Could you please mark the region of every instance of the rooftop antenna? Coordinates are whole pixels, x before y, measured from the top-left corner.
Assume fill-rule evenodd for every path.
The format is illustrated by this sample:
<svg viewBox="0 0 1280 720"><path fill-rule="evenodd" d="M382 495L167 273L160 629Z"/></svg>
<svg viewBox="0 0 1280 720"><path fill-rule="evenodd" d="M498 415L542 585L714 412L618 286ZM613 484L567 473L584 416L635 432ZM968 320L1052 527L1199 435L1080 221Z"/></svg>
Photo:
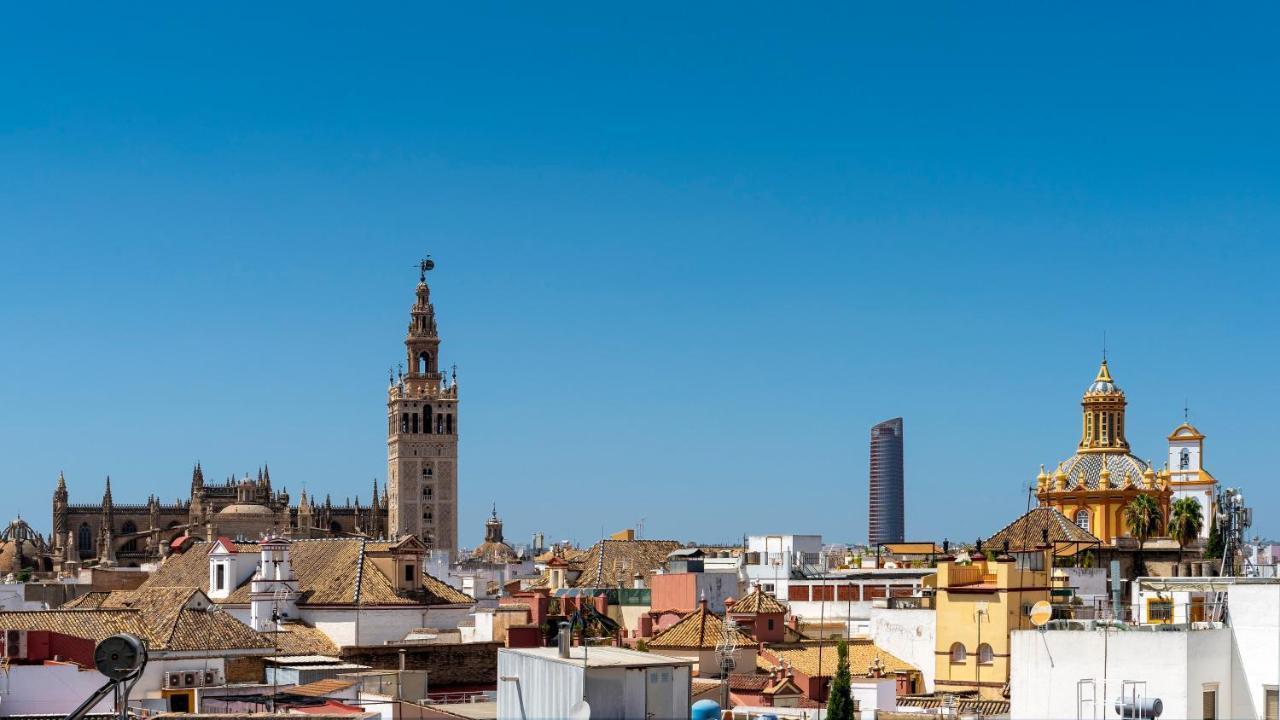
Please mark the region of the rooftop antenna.
<svg viewBox="0 0 1280 720"><path fill-rule="evenodd" d="M1103 333L1102 350L1102 357L1104 365L1107 361L1107 349L1106 336L1106 332L1104 329Z"/></svg>

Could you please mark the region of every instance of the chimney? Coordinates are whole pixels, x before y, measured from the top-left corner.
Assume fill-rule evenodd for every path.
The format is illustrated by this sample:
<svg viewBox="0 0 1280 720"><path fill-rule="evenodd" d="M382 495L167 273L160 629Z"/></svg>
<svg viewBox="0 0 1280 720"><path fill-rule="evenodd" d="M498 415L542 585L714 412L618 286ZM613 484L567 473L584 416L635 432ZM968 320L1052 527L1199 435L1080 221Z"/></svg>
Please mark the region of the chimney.
<svg viewBox="0 0 1280 720"><path fill-rule="evenodd" d="M568 659L570 656L571 634L570 629L570 624L567 622L561 622L559 626L558 641L558 654L560 658Z"/></svg>
<svg viewBox="0 0 1280 720"><path fill-rule="evenodd" d="M640 572L636 572L633 577L633 589L645 589L644 577Z"/></svg>
<svg viewBox="0 0 1280 720"><path fill-rule="evenodd" d="M733 606L737 603L731 596L725 599L724 602L726 613L727 614L732 611Z"/></svg>

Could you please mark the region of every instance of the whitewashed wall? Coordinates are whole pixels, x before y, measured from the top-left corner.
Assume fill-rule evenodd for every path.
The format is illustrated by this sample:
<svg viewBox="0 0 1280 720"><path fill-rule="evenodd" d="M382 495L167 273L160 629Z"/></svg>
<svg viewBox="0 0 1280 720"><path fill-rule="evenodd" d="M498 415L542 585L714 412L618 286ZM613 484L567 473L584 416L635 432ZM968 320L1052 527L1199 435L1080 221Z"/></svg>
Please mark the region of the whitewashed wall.
<svg viewBox="0 0 1280 720"><path fill-rule="evenodd" d="M916 667L921 672L925 692L933 692L935 675L936 613L931 609L903 609L871 608L870 637L877 646Z"/></svg>
<svg viewBox="0 0 1280 720"><path fill-rule="evenodd" d="M1231 629L1161 632L1155 631L1014 631L1011 640L1011 719L1077 718L1077 681L1085 679L1097 680L1099 705L1093 713L1086 707L1080 717L1115 717L1110 697L1104 697L1102 679L1109 678L1108 693L1117 694L1121 680L1147 681L1147 696L1160 698L1164 704L1163 717L1196 720L1201 719L1201 685L1206 682L1220 682L1222 698L1229 698L1233 670ZM1220 698L1220 712L1226 707Z"/></svg>
<svg viewBox="0 0 1280 720"><path fill-rule="evenodd" d="M0 675L0 717L27 714L63 715L72 711L96 690L107 682L106 677L94 670L83 670L71 665L12 665L8 672ZM109 697L95 705L91 712L113 712L113 698Z"/></svg>

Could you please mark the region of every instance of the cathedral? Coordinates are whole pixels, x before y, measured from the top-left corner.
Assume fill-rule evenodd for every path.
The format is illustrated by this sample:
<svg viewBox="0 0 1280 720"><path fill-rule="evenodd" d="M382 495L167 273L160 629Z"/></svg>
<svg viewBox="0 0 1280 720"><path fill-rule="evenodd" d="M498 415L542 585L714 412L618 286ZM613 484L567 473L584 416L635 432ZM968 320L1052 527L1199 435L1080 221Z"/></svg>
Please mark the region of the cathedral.
<svg viewBox="0 0 1280 720"><path fill-rule="evenodd" d="M164 557L172 545L186 537L200 539L224 537L254 541L271 531L297 538L330 537L398 538L412 533L434 550L456 551L458 400L456 370L446 377L439 369L439 337L426 276L435 263L423 260L405 341L409 370L393 374L388 392L388 480L381 492L375 479L368 505L348 501L336 506L327 495L322 501L303 492L294 504L286 488L274 489L268 466L259 469L256 476L206 483L200 463L194 465L188 499L163 504L154 494L144 503L115 503L108 476L100 503L71 504L66 479L60 472L52 503L53 531L45 549L48 563L68 570L88 561L106 565L137 565Z"/></svg>
<svg viewBox="0 0 1280 720"><path fill-rule="evenodd" d="M1215 510L1217 480L1202 467L1204 435L1185 421L1168 436L1168 459L1162 469L1156 470L1153 463L1141 460L1131 452L1125 433L1126 395L1112 377L1105 359L1094 380L1087 388L1082 399L1082 434L1075 453L1060 463L1050 475L1042 465L1036 480L1036 494L1040 505L1056 509L1077 525L1108 545L1130 536L1123 514L1123 507L1141 493L1156 500L1163 517L1162 528L1167 528L1172 502L1183 497L1193 497L1200 503L1204 523L1200 537L1208 538L1210 517Z"/></svg>

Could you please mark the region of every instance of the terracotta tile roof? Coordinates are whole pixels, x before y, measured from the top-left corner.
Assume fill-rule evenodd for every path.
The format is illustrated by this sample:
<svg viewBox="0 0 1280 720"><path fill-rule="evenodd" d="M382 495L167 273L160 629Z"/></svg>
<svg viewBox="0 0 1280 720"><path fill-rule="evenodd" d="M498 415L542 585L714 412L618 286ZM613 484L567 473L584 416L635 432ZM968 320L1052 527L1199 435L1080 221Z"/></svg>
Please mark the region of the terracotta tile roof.
<svg viewBox="0 0 1280 720"><path fill-rule="evenodd" d="M592 546L583 559L582 573L573 584L578 587L631 587L634 575L638 572L644 576L646 581L651 573L661 567L670 553L682 547L681 542L665 540L603 540Z"/></svg>
<svg viewBox="0 0 1280 720"><path fill-rule="evenodd" d="M646 644L651 648L692 649L714 649L724 636L726 625L720 616L699 606L699 609L687 615L678 622L660 633ZM730 637L737 646L755 646L756 641L735 628L730 631Z"/></svg>
<svg viewBox="0 0 1280 720"><path fill-rule="evenodd" d="M277 648L281 656L296 656L313 655L337 657L340 649L325 633L315 628L298 623L284 623L279 631L260 633L273 647Z"/></svg>
<svg viewBox="0 0 1280 720"><path fill-rule="evenodd" d="M1023 515L995 534L984 543L984 548L997 551L1001 550L1006 539L1013 551L1037 548L1043 544L1043 530L1047 529L1049 543L1074 542L1090 544L1100 543L1099 539L1089 532L1079 527L1056 509L1045 507L1038 507Z"/></svg>
<svg viewBox="0 0 1280 720"><path fill-rule="evenodd" d="M753 590L732 606L731 614L744 613L787 613L787 606L782 603L771 593L765 592L757 585Z"/></svg>
<svg viewBox="0 0 1280 720"><path fill-rule="evenodd" d="M427 604L468 604L476 602L471 596L428 574L423 573L423 584L425 591L440 601Z"/></svg>
<svg viewBox="0 0 1280 720"><path fill-rule="evenodd" d="M471 598L429 575L423 573L421 594L398 594L391 581L370 561L361 562L363 553L387 550L392 544L368 542L358 539L325 539L292 541L289 548L290 562L296 576L301 594L298 605L433 605L475 602ZM207 556L211 546L205 542L196 542L187 552L167 558L141 588L176 587L196 587L207 592L209 577ZM218 604L245 605L250 601L250 580L247 579ZM239 542L238 553L256 553L259 546Z"/></svg>
<svg viewBox="0 0 1280 720"><path fill-rule="evenodd" d="M330 678L288 688L286 692L291 695L299 695L309 697L325 697L356 685L358 681Z"/></svg>
<svg viewBox="0 0 1280 720"><path fill-rule="evenodd" d="M0 630L43 630L91 640L96 642L118 633L130 633L142 638L149 638L149 634L142 622L140 613L128 611L88 609L0 612Z"/></svg>
<svg viewBox="0 0 1280 720"><path fill-rule="evenodd" d="M771 675L765 674L731 673L728 677L728 682L730 690L754 692L760 692L770 685L772 681Z"/></svg>
<svg viewBox="0 0 1280 720"><path fill-rule="evenodd" d="M803 644L791 647L767 646L766 651L798 672L811 677L831 675L835 670L837 662L837 648L835 643L827 641ZM853 677L866 677L868 669L877 657L886 673L917 670L915 667L877 646L869 640L856 638L848 642L850 672ZM821 656L821 665L819 668L819 656Z"/></svg>
<svg viewBox="0 0 1280 720"><path fill-rule="evenodd" d="M47 620L26 617L24 613L0 613L0 628L46 630L97 641L119 632L129 632L147 640L150 647L157 650L212 651L270 648L272 643L227 613L213 608L198 588L159 588L158 589L111 592L96 609L77 609L37 612L49 616Z"/></svg>
<svg viewBox="0 0 1280 720"><path fill-rule="evenodd" d="M222 651L240 649L269 649L273 644L265 637L222 610L188 610L180 611L163 647L168 650L209 651Z"/></svg>
<svg viewBox="0 0 1280 720"><path fill-rule="evenodd" d="M957 712L962 715L994 716L999 715L1007 715L1010 710L1010 700L984 700L973 697L956 697ZM899 696L896 703L900 706L928 709L944 707L944 694L931 694L915 696Z"/></svg>
<svg viewBox="0 0 1280 720"><path fill-rule="evenodd" d="M109 591L92 591L63 604L60 608L69 609L75 608L82 609L97 609L112 593Z"/></svg>

